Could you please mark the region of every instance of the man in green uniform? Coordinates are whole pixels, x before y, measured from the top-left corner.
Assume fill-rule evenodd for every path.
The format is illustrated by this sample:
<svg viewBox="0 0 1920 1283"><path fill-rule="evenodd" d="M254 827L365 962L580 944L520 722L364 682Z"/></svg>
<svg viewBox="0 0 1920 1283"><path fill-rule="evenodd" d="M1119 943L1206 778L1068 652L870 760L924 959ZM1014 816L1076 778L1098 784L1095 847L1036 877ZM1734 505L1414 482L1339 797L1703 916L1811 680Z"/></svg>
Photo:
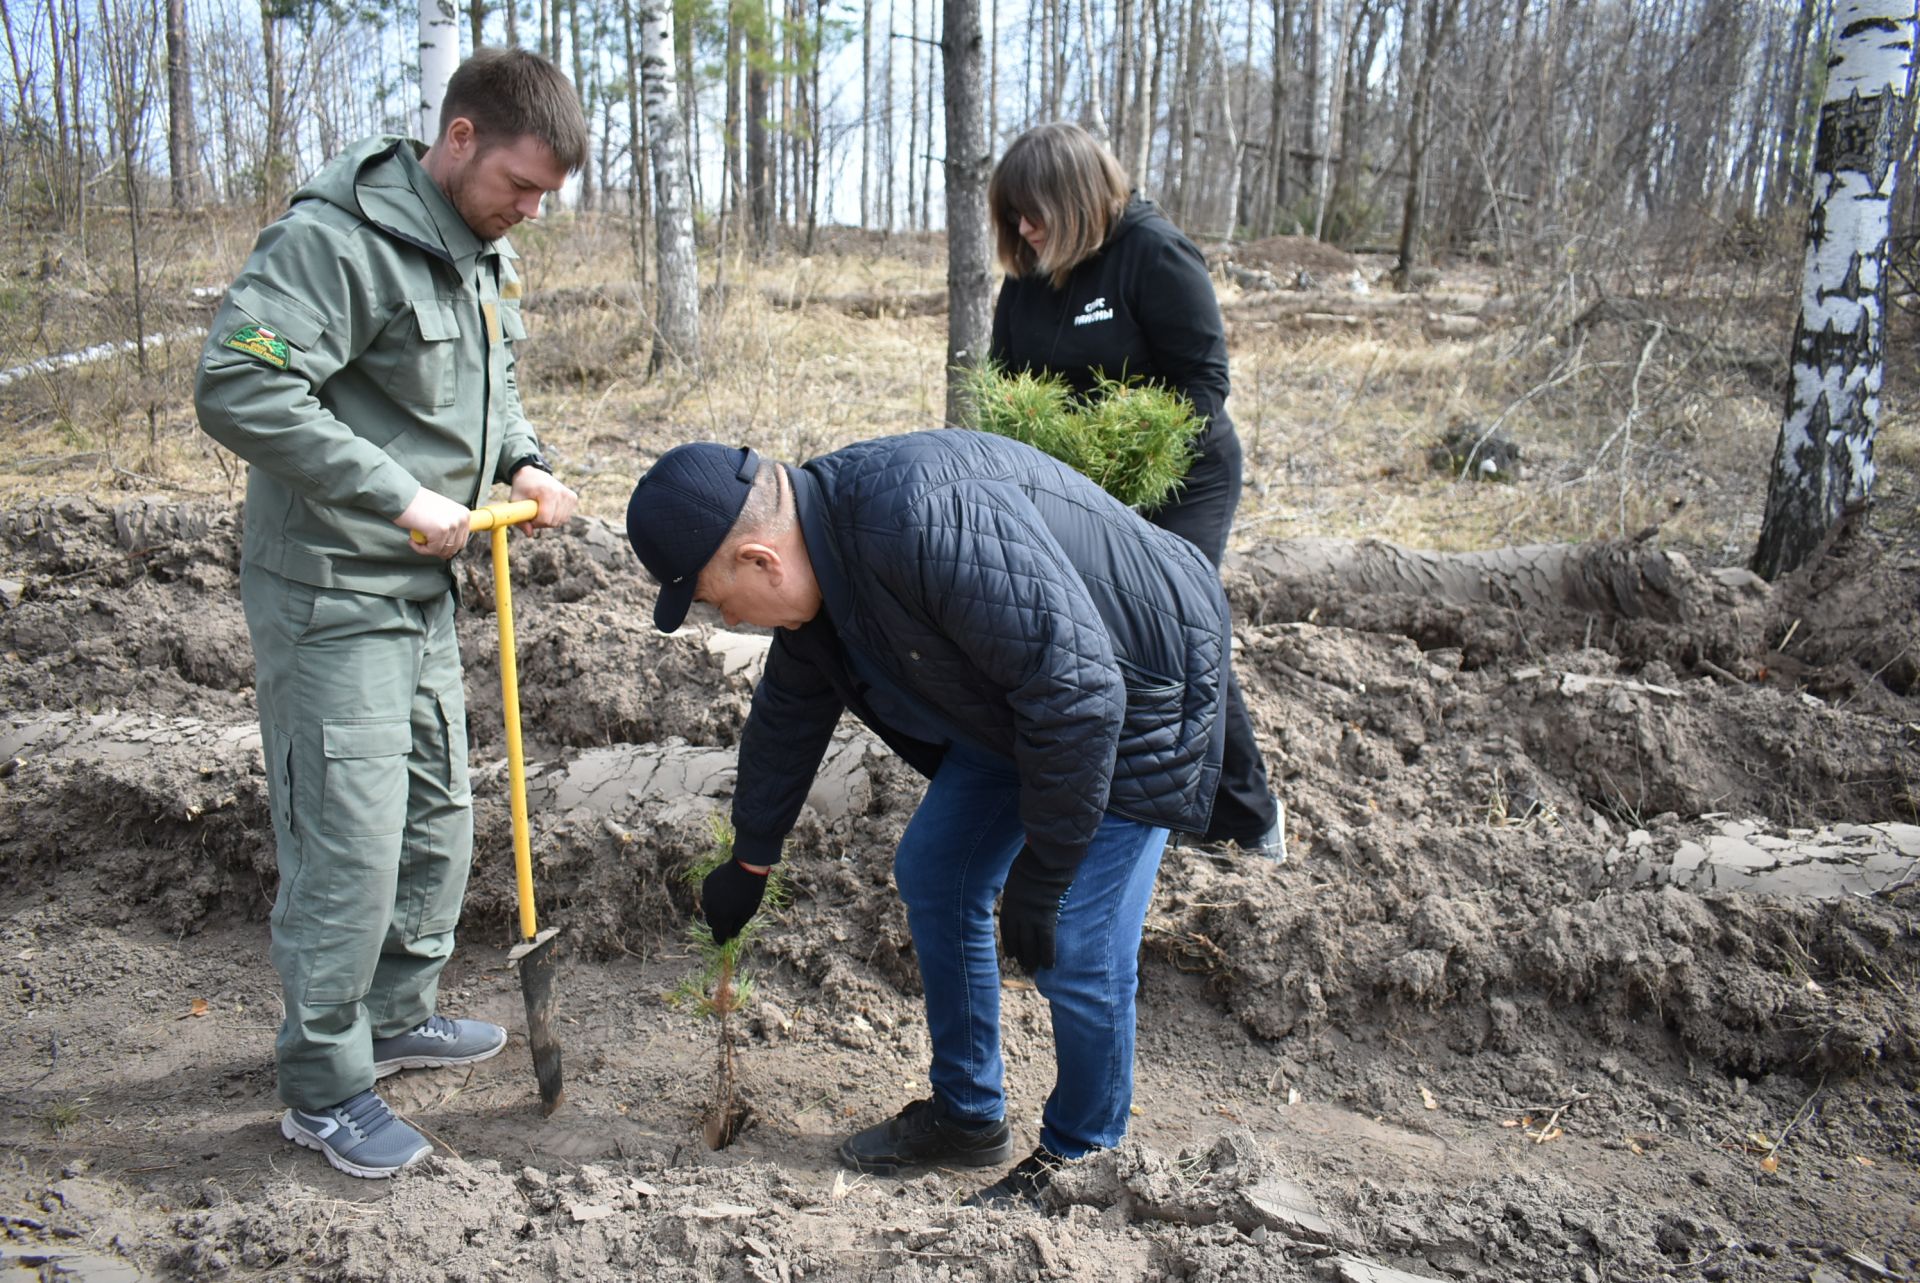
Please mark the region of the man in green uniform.
<svg viewBox="0 0 1920 1283"><path fill-rule="evenodd" d="M403 1069L469 1064L497 1054L507 1039L501 1026L436 1014L437 979L451 951L470 864L472 831L463 691L454 627L452 559L467 543L470 515L496 481L539 505L533 531L566 523L578 500L552 476L517 396L514 344L524 337L520 285L504 235L588 159L587 130L575 90L551 63L524 50L480 50L453 74L432 146L392 137L362 141L326 166L263 233L215 319L200 365L195 399L203 430L250 463L240 590L256 657L258 699L279 873L270 947L286 1006L275 1049L284 1135L357 1177L387 1177L432 1148L372 1091L376 1078Z"/></svg>

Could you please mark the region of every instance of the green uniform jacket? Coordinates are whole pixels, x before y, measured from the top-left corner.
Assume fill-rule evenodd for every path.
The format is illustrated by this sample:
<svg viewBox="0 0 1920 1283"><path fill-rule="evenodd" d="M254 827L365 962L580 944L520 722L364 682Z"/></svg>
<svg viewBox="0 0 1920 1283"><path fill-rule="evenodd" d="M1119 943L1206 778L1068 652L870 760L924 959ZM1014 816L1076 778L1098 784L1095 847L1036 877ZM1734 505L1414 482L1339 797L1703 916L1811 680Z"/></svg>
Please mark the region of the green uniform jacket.
<svg viewBox="0 0 1920 1283"><path fill-rule="evenodd" d="M391 524L424 486L472 507L480 503L505 466L539 449L516 390L514 343L526 337L513 252L505 240L480 241L420 164L421 144L400 138L373 138L348 148L296 194L289 212L264 230L213 322L198 372L195 403L203 430L251 464L242 557L250 564L305 583L422 601L447 591L452 583L449 564L411 552L408 533Z"/></svg>

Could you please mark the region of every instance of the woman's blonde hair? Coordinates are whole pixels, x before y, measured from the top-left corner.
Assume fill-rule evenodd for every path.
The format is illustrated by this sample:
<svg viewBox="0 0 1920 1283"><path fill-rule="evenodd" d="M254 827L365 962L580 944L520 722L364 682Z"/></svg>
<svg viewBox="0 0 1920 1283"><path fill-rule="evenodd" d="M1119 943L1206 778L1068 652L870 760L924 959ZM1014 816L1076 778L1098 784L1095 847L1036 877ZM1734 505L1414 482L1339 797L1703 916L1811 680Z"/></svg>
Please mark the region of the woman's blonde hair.
<svg viewBox="0 0 1920 1283"><path fill-rule="evenodd" d="M1055 288L1063 287L1072 269L1098 252L1127 203L1130 185L1125 171L1109 150L1081 127L1068 123L1049 123L1027 130L1010 145L989 179L988 200L1000 262L1011 275L1047 274ZM1043 248L1037 254L1018 232L1022 215L1046 232Z"/></svg>

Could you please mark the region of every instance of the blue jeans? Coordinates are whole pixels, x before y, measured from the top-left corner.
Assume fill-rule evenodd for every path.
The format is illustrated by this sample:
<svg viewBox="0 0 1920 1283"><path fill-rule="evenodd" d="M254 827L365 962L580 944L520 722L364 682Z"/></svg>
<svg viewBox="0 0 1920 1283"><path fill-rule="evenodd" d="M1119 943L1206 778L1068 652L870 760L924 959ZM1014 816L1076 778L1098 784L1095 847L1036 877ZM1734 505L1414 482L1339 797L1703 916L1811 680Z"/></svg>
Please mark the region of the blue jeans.
<svg viewBox="0 0 1920 1283"><path fill-rule="evenodd" d="M1004 1069L999 1036L1000 980L994 905L1025 836L1018 812L1019 779L1012 761L971 748L953 747L910 822L895 855L895 880L906 910L923 980L932 1053L931 1084L953 1115L964 1121L992 1122L1005 1115ZM1043 1111L1040 1141L1052 1153L1071 1158L1115 1145L1125 1133L1131 1101L1139 947L1167 830L1107 814L1059 912L1055 964L1033 978L1050 1005L1056 1052L1056 1082Z"/></svg>

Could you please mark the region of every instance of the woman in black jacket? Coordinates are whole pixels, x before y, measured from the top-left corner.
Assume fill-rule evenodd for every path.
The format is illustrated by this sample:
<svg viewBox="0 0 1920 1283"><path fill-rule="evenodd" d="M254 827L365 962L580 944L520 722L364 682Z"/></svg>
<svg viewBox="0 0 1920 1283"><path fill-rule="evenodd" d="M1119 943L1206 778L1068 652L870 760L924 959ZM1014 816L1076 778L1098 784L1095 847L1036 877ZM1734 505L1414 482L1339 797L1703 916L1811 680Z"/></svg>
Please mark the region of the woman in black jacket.
<svg viewBox="0 0 1920 1283"><path fill-rule="evenodd" d="M1195 544L1218 567L1242 489L1242 447L1224 406L1229 390L1227 351L1219 307L1201 253L1148 199L1130 191L1125 171L1106 148L1077 125L1058 123L1038 126L1014 140L992 175L987 195L1000 259L1007 272L994 314L989 358L1006 369L1058 375L1082 396L1094 390L1096 375L1156 382L1186 396L1204 423L1195 461L1174 498L1145 517ZM1226 754L1207 841L1229 842L1277 861L1285 859L1283 811L1271 788L1237 682L1229 671Z"/></svg>

